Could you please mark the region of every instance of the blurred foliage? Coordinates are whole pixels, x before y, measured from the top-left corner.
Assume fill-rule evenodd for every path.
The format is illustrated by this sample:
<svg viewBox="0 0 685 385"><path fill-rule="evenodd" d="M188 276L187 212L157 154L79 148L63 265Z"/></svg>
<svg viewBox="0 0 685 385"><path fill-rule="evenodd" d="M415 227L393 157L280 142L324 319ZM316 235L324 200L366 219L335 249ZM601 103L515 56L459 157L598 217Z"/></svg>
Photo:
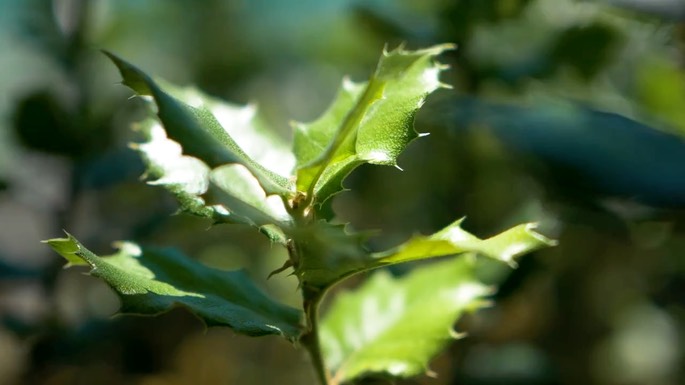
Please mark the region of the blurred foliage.
<svg viewBox="0 0 685 385"><path fill-rule="evenodd" d="M398 160L404 171L362 165L346 182L352 190L333 199L339 218L360 230L382 229L384 235L371 239L374 250L394 246L417 232L429 234L466 214L469 232L491 234L519 222L540 221L542 231L559 239L561 246L524 258L496 296L499 306L473 314L460 328L470 332L433 364L442 377L417 381L434 384L677 384L685 382L685 229L683 225L683 132L685 9L680 1L465 0L203 1L77 0L8 0L0 4L0 207L0 382L11 384L70 384L309 383L309 364L277 339L248 340L217 329L204 335L200 322L179 309L159 319L106 318L119 306L113 294L96 281L73 272L61 273L60 263L37 242L68 228L97 252L106 252L112 239L134 239L144 244L174 245L214 267L248 266L269 292L291 304L297 300L292 278L264 279L284 258L259 235L240 227L222 226L203 232L208 224L187 216L167 216L177 209L167 194L137 182L143 168L137 155L126 147L133 138L127 127L143 115L124 88L112 86L119 78L96 49L108 49L175 83L194 84L212 95L240 102L258 101L267 122L289 137L287 118L308 121L325 109L345 72L357 81L366 78L382 46L405 42L412 49L450 40L460 47L447 58L452 67L444 81L456 87L424 107L416 124L432 136L413 145ZM270 256L259 261L250 257L253 249Z"/></svg>

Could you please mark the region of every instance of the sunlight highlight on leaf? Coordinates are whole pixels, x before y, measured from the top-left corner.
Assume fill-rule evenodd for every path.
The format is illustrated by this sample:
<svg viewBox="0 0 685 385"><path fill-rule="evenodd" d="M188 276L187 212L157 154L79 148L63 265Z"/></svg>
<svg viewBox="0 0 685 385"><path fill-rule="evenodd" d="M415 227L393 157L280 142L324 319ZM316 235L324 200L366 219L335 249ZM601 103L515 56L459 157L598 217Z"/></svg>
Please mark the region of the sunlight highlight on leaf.
<svg viewBox="0 0 685 385"><path fill-rule="evenodd" d="M410 142L418 136L413 126L414 116L429 94L441 87L447 87L439 81L439 73L446 68L432 60L446 49L452 49L453 45L439 45L426 49L408 52L401 47L389 52L384 51L374 74L368 83L356 84L345 79L335 101L319 119L309 124L297 124L295 128L294 151L297 158L297 189L308 194L311 200L320 204L343 189L342 181L353 169L364 163L396 166L397 158Z"/></svg>
<svg viewBox="0 0 685 385"><path fill-rule="evenodd" d="M275 301L264 294L243 270L223 271L210 268L188 258L174 249L149 248L128 242L119 243L119 252L109 256L99 257L88 250L68 233L66 237L44 241L69 262L68 266L77 265L90 265L92 275L102 279L115 290L122 302L121 313L153 315L168 311L177 306L186 307L201 318L208 326L228 326L238 333L254 336L276 334L293 340L300 334L300 312Z"/></svg>
<svg viewBox="0 0 685 385"><path fill-rule="evenodd" d="M475 276L475 264L469 258L459 257L417 268L406 275L395 278L386 271L378 271L358 289L340 294L334 301L322 322L321 338L327 364L333 373L333 384L338 384L369 375L382 374L404 378L427 373L429 360L459 335L452 330L452 325L466 312L475 310L487 304L484 297L491 293L492 289L478 281Z"/></svg>

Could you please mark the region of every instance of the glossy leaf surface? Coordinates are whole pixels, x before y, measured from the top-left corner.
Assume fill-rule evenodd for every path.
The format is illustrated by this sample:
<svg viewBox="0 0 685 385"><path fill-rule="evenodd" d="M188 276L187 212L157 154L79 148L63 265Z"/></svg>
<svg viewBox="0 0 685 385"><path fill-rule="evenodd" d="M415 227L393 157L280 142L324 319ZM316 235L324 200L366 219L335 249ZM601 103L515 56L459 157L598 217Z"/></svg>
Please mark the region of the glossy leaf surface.
<svg viewBox="0 0 685 385"><path fill-rule="evenodd" d="M121 242L119 251L113 255L100 257L88 250L69 234L67 238L52 239L44 241L69 262L67 266L86 265L91 267L90 274L103 280L116 291L122 302L121 313L153 315L167 311L177 306L187 307L209 326L228 326L238 333L254 336L277 334L294 341L300 332L300 312L273 300L263 293L244 271L223 271L207 267L185 256L176 250L165 248L148 248L127 242Z"/></svg>
<svg viewBox="0 0 685 385"><path fill-rule="evenodd" d="M106 53L119 69L123 78L123 83L128 86L141 96L151 96L157 108L157 114L169 138L177 142L182 146L184 154L196 157L212 168L229 163L239 163L246 167L259 181L268 194L277 194L288 197L294 194L293 187L287 178L270 170L250 157L238 144L230 133L231 127L224 127L207 106L217 102L204 102L200 97L192 98L196 107L184 102L173 96L139 69L110 53ZM238 130L242 132L255 133L249 130ZM245 143L252 141L248 138Z"/></svg>
<svg viewBox="0 0 685 385"><path fill-rule="evenodd" d="M133 145L140 152L147 166L147 176L150 184L163 186L173 194L179 202L181 211L195 215L212 219L215 223L235 223L251 225L260 228L271 240L283 243L283 233L281 229L289 223L290 218L280 197L276 195L267 196L256 177L244 166L236 163L219 166L212 170L203 162L197 158L185 155L180 144L168 138L162 126L155 119L151 118L138 124L138 129L145 137L147 141Z"/></svg>
<svg viewBox="0 0 685 385"><path fill-rule="evenodd" d="M418 136L413 126L415 114L429 94L442 86L438 77L443 67L434 62L434 57L452 46L441 45L418 51L406 51L400 47L392 51L383 53L376 70L367 84L357 84L345 80L335 101L322 117L310 124L297 124L295 128L294 150L297 161L297 189L314 196L313 201L322 203L342 189L342 181L354 168L364 163L384 165L396 165L397 158L410 142Z"/></svg>
<svg viewBox="0 0 685 385"><path fill-rule="evenodd" d="M398 247L374 255L373 266L380 266L468 252L473 252L499 260L512 266L517 266L515 261L517 257L540 248L555 245L555 242L534 231L535 225L531 223L519 225L487 239L483 240L464 230L461 225L464 219L460 219L438 232L430 236L416 236Z"/></svg>
<svg viewBox="0 0 685 385"><path fill-rule="evenodd" d="M487 239L481 239L461 228L462 220L458 220L435 234L428 236L415 236L403 244L384 252L370 253L362 246L365 236L347 233L342 226L333 226L322 223L307 229L298 229L295 239L299 241L307 258L301 262L296 272L302 281L320 288L325 288L353 274L389 265L465 253L475 253L499 260L511 266L516 266L516 258L524 254L541 248L555 245L555 242L534 231L535 224L521 224Z"/></svg>
<svg viewBox="0 0 685 385"><path fill-rule="evenodd" d="M378 271L358 289L339 295L322 321L321 340L325 358L333 378L332 384L339 384L365 375L380 375L392 377L408 377L427 373L429 360L457 336L452 327L456 320L466 312L474 310L488 303L482 298L490 293L491 289L476 279L474 261L468 258L458 257L414 269L404 277L394 278L386 271Z"/></svg>

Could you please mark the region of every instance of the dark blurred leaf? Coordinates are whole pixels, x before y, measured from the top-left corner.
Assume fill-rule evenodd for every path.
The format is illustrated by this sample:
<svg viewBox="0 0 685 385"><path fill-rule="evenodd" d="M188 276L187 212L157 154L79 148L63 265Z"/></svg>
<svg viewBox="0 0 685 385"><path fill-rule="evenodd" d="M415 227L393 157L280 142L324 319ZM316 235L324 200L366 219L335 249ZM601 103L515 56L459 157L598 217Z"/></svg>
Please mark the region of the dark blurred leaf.
<svg viewBox="0 0 685 385"><path fill-rule="evenodd" d="M76 171L81 174L79 181L81 184L80 188L97 189L104 189L122 182L136 180L144 171L144 166L140 158L129 148L122 146L103 153L100 153L98 157L92 158L87 162L77 165L80 168Z"/></svg>
<svg viewBox="0 0 685 385"><path fill-rule="evenodd" d="M111 140L111 131L108 123L104 121L98 122L86 121L84 115L74 114L68 110L66 105L54 95L47 91L38 91L27 96L19 102L14 113L14 128L21 143L28 147L39 151L66 156L72 158L81 158L95 154L107 147Z"/></svg>
<svg viewBox="0 0 685 385"><path fill-rule="evenodd" d="M662 0L658 1L650 0L612 0L611 3L616 6L636 11L642 13L650 14L669 21L680 21L685 20L685 4L680 0Z"/></svg>
<svg viewBox="0 0 685 385"><path fill-rule="evenodd" d="M658 206L685 207L685 140L681 137L658 130L644 124L617 114L593 110L579 105L563 104L541 104L534 107L491 103L474 99L460 99L454 103L455 118L458 125L462 127L472 125L487 126L505 144L519 151L541 159L550 171L549 176L570 192L595 194L594 198L613 197L634 200L638 202ZM567 171L555 174L555 169Z"/></svg>
<svg viewBox="0 0 685 385"><path fill-rule="evenodd" d="M596 22L588 25L575 25L562 32L554 44L549 54L550 58L558 64L564 64L569 66L575 70L585 79L590 79L599 73L603 68L611 59L619 39L618 33L608 25Z"/></svg>

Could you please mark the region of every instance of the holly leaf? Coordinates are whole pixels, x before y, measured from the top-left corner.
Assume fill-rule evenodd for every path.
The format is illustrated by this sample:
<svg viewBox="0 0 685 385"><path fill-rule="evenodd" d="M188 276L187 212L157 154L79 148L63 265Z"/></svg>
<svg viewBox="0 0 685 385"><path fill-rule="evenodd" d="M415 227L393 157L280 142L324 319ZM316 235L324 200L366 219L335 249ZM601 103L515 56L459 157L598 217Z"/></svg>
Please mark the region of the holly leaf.
<svg viewBox="0 0 685 385"><path fill-rule="evenodd" d="M451 327L466 312L475 310L488 304L484 297L493 291L475 278L475 264L473 259L458 257L414 269L409 274L395 279L385 269L376 273L358 289L338 295L322 320L320 339L326 363L332 374L332 384L340 384L363 376L376 375L406 378L429 372L428 362L458 335Z"/></svg>
<svg viewBox="0 0 685 385"><path fill-rule="evenodd" d="M211 219L216 223L234 223L251 225L257 227L273 241L285 243L282 228L289 225L291 220L280 197L276 195L267 196L259 181L245 166L235 163L220 166L212 170L203 162L197 158L181 154L183 150L180 144L168 138L163 128L155 118L149 118L137 124L137 130L141 132L147 141L133 144L134 148L140 152L147 166L146 176L150 179L149 184L163 186L175 196L180 205L180 211Z"/></svg>
<svg viewBox="0 0 685 385"><path fill-rule="evenodd" d="M322 290L331 286L345 277L351 272L357 272L370 262L370 256L367 250L363 246L367 238L367 234L348 232L344 225L335 225L322 221L317 221L305 226L289 229L289 236L294 240L298 247L297 254L302 256L295 264L295 275L297 275L301 285Z"/></svg>
<svg viewBox="0 0 685 385"><path fill-rule="evenodd" d="M268 195L275 194L290 198L295 194L293 185L286 177L268 169L250 157L232 136L234 126L242 127L244 122L235 123L231 118L224 121L225 127L217 120L210 107L217 111L216 101L203 98L198 92L191 93L175 92L179 96L184 95L192 105L181 100L165 90L142 71L109 52L104 52L118 68L123 78L123 83L142 96L151 96L157 108L157 114L169 138L179 143L183 149L183 153L200 159L211 168L230 163L242 164L257 178ZM251 132L255 135L246 137L243 143L250 143L258 135L248 129L238 129L237 133ZM262 150L267 151L270 147L263 145ZM281 154L272 156L275 160ZM264 159L271 156L262 155Z"/></svg>
<svg viewBox="0 0 685 385"><path fill-rule="evenodd" d="M235 105L210 96L191 86L181 87L165 82L157 81L167 92L177 99L195 108L207 109L225 129L240 148L254 161L284 178L291 178L295 164L295 157L291 149L291 143L269 128L259 114L256 105L252 104L242 105Z"/></svg>
<svg viewBox="0 0 685 385"><path fill-rule="evenodd" d="M307 257L300 260L296 266L295 273L303 284L311 285L319 289L324 289L354 274L385 266L413 261L466 253L477 253L501 261L515 268L517 257L544 247L552 246L557 243L534 231L535 224L531 223L519 225L487 239L481 239L461 228L462 218L436 233L429 236L417 235L397 247L381 252L371 253L363 246L369 234L350 233L344 226L318 222L306 227L289 230L289 234L300 246L300 253Z"/></svg>
<svg viewBox="0 0 685 385"><path fill-rule="evenodd" d="M118 253L100 258L84 247L72 236L67 233L67 238L59 238L43 241L68 261L67 266L86 265L91 267L90 274L104 280L118 295L122 302L121 313L130 314L153 315L168 311L177 306L187 307L209 326L228 326L238 333L252 336L271 335L281 335L290 340L294 340L300 335L300 314L298 310L279 303L265 295L243 270L223 271L207 267L170 248L147 248L128 242L120 242Z"/></svg>
<svg viewBox="0 0 685 385"><path fill-rule="evenodd" d="M407 51L400 47L390 52L384 51L376 70L368 83L357 84L345 79L336 100L320 118L311 124L295 124L294 150L297 161L297 191L306 192L312 201L321 204L334 194L342 190L342 180L356 167L364 163L396 166L397 158L410 142L418 136L413 127L415 114L424 102L427 95L444 85L438 80L439 72L445 68L434 62L434 57L453 46L440 45L417 51Z"/></svg>
<svg viewBox="0 0 685 385"><path fill-rule="evenodd" d="M202 161L194 157L183 155L181 146L176 142L167 138L165 131L156 119L150 118L138 123L133 127L145 137L146 142L130 145L140 153L147 167L145 176L149 179L148 184L163 186L174 195L180 205L181 211L203 217L211 218L217 221L227 220L220 211L206 205L204 200L200 196L206 192L209 186L209 176L210 168Z"/></svg>
<svg viewBox="0 0 685 385"><path fill-rule="evenodd" d="M492 237L483 240L464 230L461 226L463 219L459 219L440 231L430 236L416 236L398 247L379 253L374 254L372 263L369 268L424 259L470 252L474 252L506 263L516 268L516 258L522 255L544 247L555 246L557 241L551 240L534 231L536 224L532 223L522 224L514 227Z"/></svg>
<svg viewBox="0 0 685 385"><path fill-rule="evenodd" d="M209 176L210 184L207 200L213 209L224 215L228 218L221 218L221 222L239 222L257 227L272 240L283 244L287 243L283 229L291 226L291 219L280 196L274 195L267 196L259 182L250 172L247 168L239 164L230 164L218 167L211 171Z"/></svg>

